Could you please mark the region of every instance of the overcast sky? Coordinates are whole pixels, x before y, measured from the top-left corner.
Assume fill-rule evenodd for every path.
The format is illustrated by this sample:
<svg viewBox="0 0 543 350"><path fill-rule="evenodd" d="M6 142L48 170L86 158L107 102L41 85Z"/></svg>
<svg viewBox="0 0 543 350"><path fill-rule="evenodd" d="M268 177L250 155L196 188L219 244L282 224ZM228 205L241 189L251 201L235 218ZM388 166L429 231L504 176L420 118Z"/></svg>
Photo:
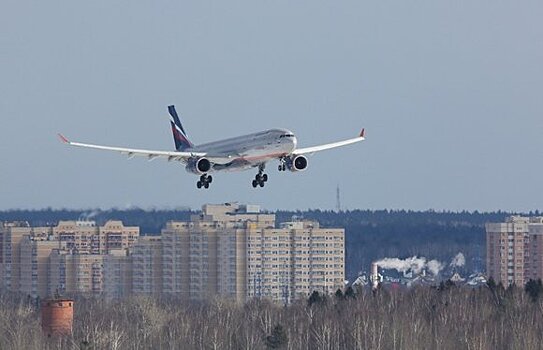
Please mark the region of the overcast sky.
<svg viewBox="0 0 543 350"><path fill-rule="evenodd" d="M543 1L369 1L126 1L25 1L3 0L0 15L0 208L176 207L231 201L256 203L270 209L334 208L338 183L344 208L381 208L524 211L543 207ZM174 149L166 106L174 103L194 144L281 126L295 132L301 147L353 137L365 126L367 142L313 155L304 173L279 173L275 162L268 166L269 181L263 189L253 189L250 183L256 172L216 174L210 190L196 190L196 176L186 173L183 166L160 160L127 159L119 154L65 147L55 138L58 131L77 141L163 150Z"/></svg>

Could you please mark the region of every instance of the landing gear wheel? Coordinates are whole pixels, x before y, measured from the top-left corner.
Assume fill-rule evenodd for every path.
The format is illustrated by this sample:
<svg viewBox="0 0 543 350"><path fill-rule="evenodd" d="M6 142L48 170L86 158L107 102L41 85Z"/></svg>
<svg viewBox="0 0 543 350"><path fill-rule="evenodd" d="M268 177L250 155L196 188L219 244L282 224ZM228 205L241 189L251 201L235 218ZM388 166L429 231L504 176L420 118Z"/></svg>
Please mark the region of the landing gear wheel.
<svg viewBox="0 0 543 350"><path fill-rule="evenodd" d="M265 168L265 164L263 163L264 164L260 164L258 168L258 174L256 174L254 179L252 182L253 189L259 186L262 187L264 187L265 181L266 183L268 179L268 175L264 173Z"/></svg>
<svg viewBox="0 0 543 350"><path fill-rule="evenodd" d="M212 181L212 176L206 174L202 174L200 177L200 179L197 183L197 188L200 189L203 187L206 189L209 188L209 185Z"/></svg>

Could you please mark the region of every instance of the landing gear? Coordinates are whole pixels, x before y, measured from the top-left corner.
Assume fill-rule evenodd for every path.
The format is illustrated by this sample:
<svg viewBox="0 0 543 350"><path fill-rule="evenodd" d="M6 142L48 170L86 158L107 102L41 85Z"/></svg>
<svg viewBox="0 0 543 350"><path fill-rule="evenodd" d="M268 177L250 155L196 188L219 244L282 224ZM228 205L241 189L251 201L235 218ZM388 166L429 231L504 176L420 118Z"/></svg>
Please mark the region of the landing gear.
<svg viewBox="0 0 543 350"><path fill-rule="evenodd" d="M286 171L287 167L286 165L286 161L285 158L281 158L280 160L280 164L278 166L278 171Z"/></svg>
<svg viewBox="0 0 543 350"><path fill-rule="evenodd" d="M213 180L211 175L203 174L200 178L200 179L197 183L197 188L200 189L203 187L206 189L209 188L210 183L212 183L212 179Z"/></svg>
<svg viewBox="0 0 543 350"><path fill-rule="evenodd" d="M264 187L265 182L269 181L268 180L268 175L264 173L263 172L265 167L263 163L262 165L259 166L259 171L252 183L253 188L255 188L259 186L262 187Z"/></svg>

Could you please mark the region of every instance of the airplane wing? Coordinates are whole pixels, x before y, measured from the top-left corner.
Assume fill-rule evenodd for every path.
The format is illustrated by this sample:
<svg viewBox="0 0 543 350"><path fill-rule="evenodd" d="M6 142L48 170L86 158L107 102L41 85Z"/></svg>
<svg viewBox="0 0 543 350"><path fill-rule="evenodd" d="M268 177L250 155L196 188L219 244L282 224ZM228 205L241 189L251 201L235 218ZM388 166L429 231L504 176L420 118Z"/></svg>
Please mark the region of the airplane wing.
<svg viewBox="0 0 543 350"><path fill-rule="evenodd" d="M358 137L345 140L332 143L326 144L310 147L297 149L293 151L294 156L295 155L310 154L321 151L330 149L347 145L366 140L365 139L365 131L363 128Z"/></svg>
<svg viewBox="0 0 543 350"><path fill-rule="evenodd" d="M192 157L201 157L206 155L206 153L196 152L161 151L137 149L114 147L90 144L69 141L68 139L61 134L58 135L61 141L66 144L73 146L86 148L102 150L118 152L126 155L130 158L137 156L147 157L149 161L158 158L164 158L170 161L174 160L178 161L185 162Z"/></svg>

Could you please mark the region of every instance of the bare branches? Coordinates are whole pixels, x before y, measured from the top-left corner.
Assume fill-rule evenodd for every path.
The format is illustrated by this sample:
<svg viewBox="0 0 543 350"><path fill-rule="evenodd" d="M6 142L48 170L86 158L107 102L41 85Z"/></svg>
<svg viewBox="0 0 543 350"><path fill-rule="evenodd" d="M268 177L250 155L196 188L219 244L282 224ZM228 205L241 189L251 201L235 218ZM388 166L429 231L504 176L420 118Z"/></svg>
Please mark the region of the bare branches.
<svg viewBox="0 0 543 350"><path fill-rule="evenodd" d="M521 289L499 290L481 289L475 290L452 287L448 289L419 288L392 292L381 290L377 294L361 291L354 297L325 297L321 302L310 305L304 300L285 307L263 300L253 300L243 305L227 300L216 300L196 304L174 299L156 300L145 297L135 297L111 303L89 299L77 299L76 304L73 336L69 337L48 339L41 334L38 310L25 299L0 294L0 349L181 349L267 349L418 349L430 348L449 349L501 349L508 348L539 349L543 339L543 300L535 301Z"/></svg>

